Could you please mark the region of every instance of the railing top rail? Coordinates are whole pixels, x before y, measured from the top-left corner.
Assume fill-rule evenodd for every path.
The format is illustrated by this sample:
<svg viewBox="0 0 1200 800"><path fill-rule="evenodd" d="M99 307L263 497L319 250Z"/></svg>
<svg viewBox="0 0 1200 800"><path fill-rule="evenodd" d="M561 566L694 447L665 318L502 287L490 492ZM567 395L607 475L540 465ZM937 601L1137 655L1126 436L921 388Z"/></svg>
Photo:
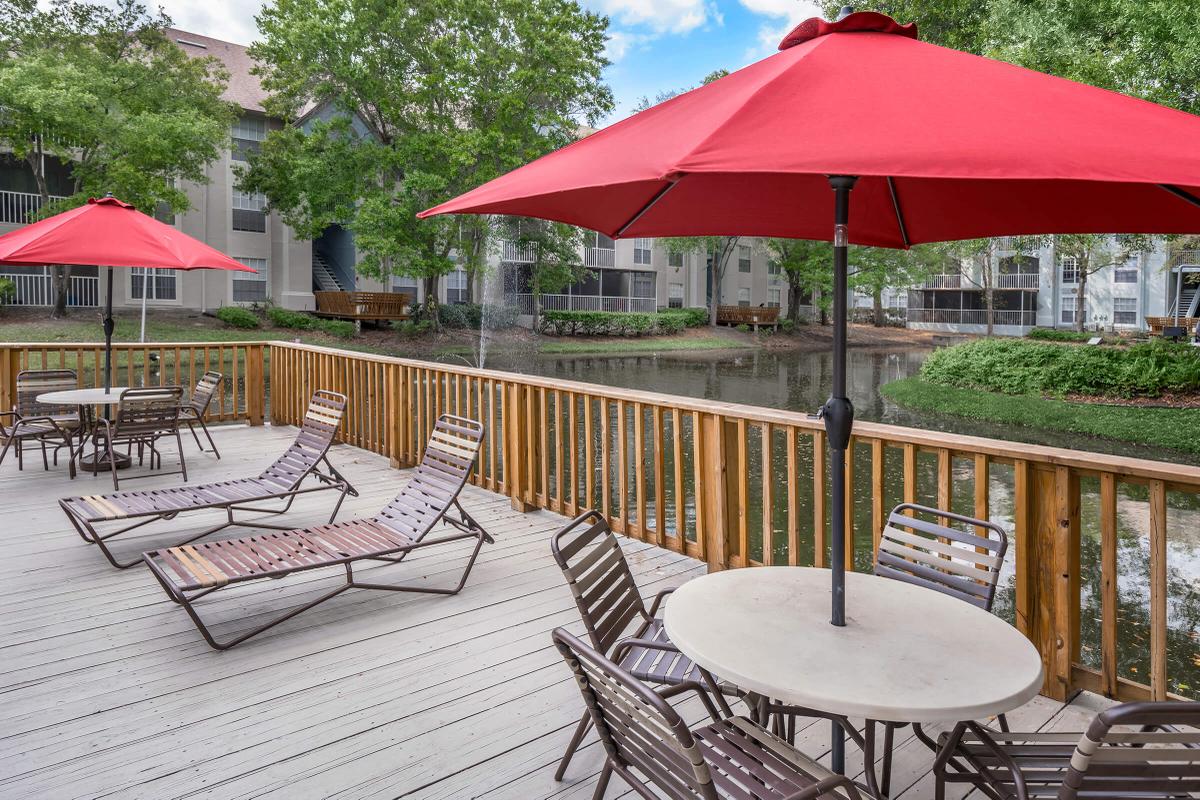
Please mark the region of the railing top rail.
<svg viewBox="0 0 1200 800"><path fill-rule="evenodd" d="M977 437L870 422L857 422L853 435L859 439L878 439L920 447L982 454L1003 460L1021 460L1071 468L1088 473L1111 473L1127 479L1160 480L1177 486L1200 487L1200 466L1194 466ZM720 414L728 418L814 430L824 430L823 421L804 413L601 385L582 382L349 351L322 346L273 340L274 347L340 356L348 359L380 362L421 369L431 369L447 373L523 384L551 390L581 393L599 397L710 414Z"/></svg>
<svg viewBox="0 0 1200 800"><path fill-rule="evenodd" d="M272 345L272 340L232 340L230 341L166 341L144 342L112 342L113 349L137 349L163 347L180 347L187 346L196 347L241 346ZM104 342L0 342L0 349L64 350L77 349L104 349Z"/></svg>

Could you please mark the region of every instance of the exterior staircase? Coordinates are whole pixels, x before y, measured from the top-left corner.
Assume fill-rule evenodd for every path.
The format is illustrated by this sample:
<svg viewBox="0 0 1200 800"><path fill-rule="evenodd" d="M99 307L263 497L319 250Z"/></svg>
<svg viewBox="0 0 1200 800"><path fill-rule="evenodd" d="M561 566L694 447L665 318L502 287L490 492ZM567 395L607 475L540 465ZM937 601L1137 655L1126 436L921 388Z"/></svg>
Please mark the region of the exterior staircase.
<svg viewBox="0 0 1200 800"><path fill-rule="evenodd" d="M312 254L312 276L315 289L321 291L347 291L347 287L343 286L337 275L324 258L314 250Z"/></svg>
<svg viewBox="0 0 1200 800"><path fill-rule="evenodd" d="M1169 310L1168 316L1178 316L1184 318L1200 316L1200 284L1184 282L1182 291L1178 299Z"/></svg>

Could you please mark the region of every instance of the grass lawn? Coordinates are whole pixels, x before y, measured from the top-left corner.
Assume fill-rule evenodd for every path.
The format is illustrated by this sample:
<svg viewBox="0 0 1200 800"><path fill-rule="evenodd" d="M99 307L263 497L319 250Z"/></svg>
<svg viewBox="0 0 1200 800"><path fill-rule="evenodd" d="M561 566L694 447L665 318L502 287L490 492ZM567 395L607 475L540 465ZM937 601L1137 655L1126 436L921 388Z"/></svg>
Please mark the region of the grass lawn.
<svg viewBox="0 0 1200 800"><path fill-rule="evenodd" d="M919 410L958 415L970 418L1056 431L1071 432L1172 449L1192 454L1200 454L1200 408L1154 408L1078 403L1027 396L1014 396L929 383L916 377L888 383L880 389L884 396L902 406Z"/></svg>
<svg viewBox="0 0 1200 800"><path fill-rule="evenodd" d="M665 337L642 338L614 341L554 341L540 345L539 352L549 354L610 354L680 351L696 351L734 349L744 350L755 346L746 342L710 336L681 338Z"/></svg>

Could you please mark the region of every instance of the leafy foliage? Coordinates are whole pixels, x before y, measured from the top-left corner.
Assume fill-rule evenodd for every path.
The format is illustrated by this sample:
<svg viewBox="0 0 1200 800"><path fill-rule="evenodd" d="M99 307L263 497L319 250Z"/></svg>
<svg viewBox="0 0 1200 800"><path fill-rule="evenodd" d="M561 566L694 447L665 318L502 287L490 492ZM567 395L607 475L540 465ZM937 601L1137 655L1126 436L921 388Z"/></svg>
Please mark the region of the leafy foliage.
<svg viewBox="0 0 1200 800"><path fill-rule="evenodd" d="M355 327L353 323L345 320L324 319L307 313L285 309L277 306L267 308L267 317L276 327L299 330L318 331L343 339L351 339L355 334Z"/></svg>
<svg viewBox="0 0 1200 800"><path fill-rule="evenodd" d="M929 412L950 414L998 423L1055 431L1064 431L1172 449L1200 455L1200 409L1152 408L1083 403L1024 396L1013 396L969 389L951 387L914 378L891 382L881 387L881 393L888 399L905 407Z"/></svg>
<svg viewBox="0 0 1200 800"><path fill-rule="evenodd" d="M1065 342L1086 342L1092 338L1094 334L1051 328L1035 328L1026 333L1026 338L1044 341Z"/></svg>
<svg viewBox="0 0 1200 800"><path fill-rule="evenodd" d="M258 19L263 38L251 51L263 65L263 85L274 93L273 112L292 119L306 106L319 109L301 130L294 127L270 134L242 177L244 187L264 193L286 222L309 235L337 222L352 230L362 259L357 268L367 275L402 274L425 280L426 296L436 296L437 280L460 262L472 269L482 261L483 221L448 218L416 219L419 211L495 177L575 139L579 121L595 122L612 108L612 94L601 81L606 20L568 0L431 0L417 4L356 0L282 0L266 7Z"/></svg>
<svg viewBox="0 0 1200 800"><path fill-rule="evenodd" d="M229 326L245 329L255 329L260 327L259 317L250 310L237 306L223 306L215 312L216 317Z"/></svg>
<svg viewBox="0 0 1200 800"><path fill-rule="evenodd" d="M4 305L11 301L16 296L16 285L10 278L0 278L0 305Z"/></svg>
<svg viewBox="0 0 1200 800"><path fill-rule="evenodd" d="M1156 397L1169 392L1200 392L1200 352L1188 345L1154 341L1126 348L1085 347L1009 339L985 339L938 349L928 357L921 370L921 377L928 382L954 387L978 389L1012 395L1078 395L1124 397Z"/></svg>
<svg viewBox="0 0 1200 800"><path fill-rule="evenodd" d="M677 312L655 313L634 313L591 311L545 311L542 315L542 330L552 330L555 335L579 335L638 336L656 334L679 333L695 315ZM705 311L705 323L708 316Z"/></svg>

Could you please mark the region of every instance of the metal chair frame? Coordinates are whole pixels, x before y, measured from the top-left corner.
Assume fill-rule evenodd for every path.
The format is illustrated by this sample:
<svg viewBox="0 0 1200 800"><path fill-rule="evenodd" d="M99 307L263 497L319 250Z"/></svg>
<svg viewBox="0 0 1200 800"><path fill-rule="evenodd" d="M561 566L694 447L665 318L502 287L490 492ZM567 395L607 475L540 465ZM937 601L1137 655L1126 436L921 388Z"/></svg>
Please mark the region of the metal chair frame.
<svg viewBox="0 0 1200 800"><path fill-rule="evenodd" d="M483 433L482 423L444 413L440 416L414 476L396 498L375 517L203 545L196 547L181 546L147 552L142 558L171 600L184 608L207 643L216 650L227 650L351 589L455 595L463 589L484 543L494 543L494 538L462 507L458 498L474 466ZM313 600L231 638L218 641L195 607L195 602L229 585L266 578L277 579L304 571L342 565L346 582ZM364 582L354 577L353 565L364 560L399 564L416 550L473 538L476 543L454 587L432 587L415 584L385 584ZM447 430L471 438L472 454L468 457L465 447L448 441ZM457 529L457 533L425 539L438 521ZM458 517L446 515L453 508ZM439 499L430 490L443 495Z"/></svg>
<svg viewBox="0 0 1200 800"><path fill-rule="evenodd" d="M617 773L640 797L679 800L727 800L815 800L819 799L862 800L857 786L847 777L833 774L746 717L718 718L705 685L689 680L677 684L677 693L693 692L715 721L690 730L669 702L628 671L560 627L552 633L553 641L574 675L589 715L607 755L593 798L603 798L612 775ZM622 641L613 653L618 658L636 645Z"/></svg>
<svg viewBox="0 0 1200 800"><path fill-rule="evenodd" d="M126 476L126 480L169 474L180 474L187 481L186 463L179 430L179 407L184 391L178 386L128 388L119 395L115 420L103 418L96 421L92 434L93 448L92 475L97 476L103 459L108 461L114 490L119 490L116 447L124 444L131 456L133 445L138 447L139 464L143 463L144 450L149 449L150 467L154 471L156 460L161 470L162 459L157 447L158 440L172 437L176 440L180 466L178 471ZM82 445L76 455L83 457Z"/></svg>
<svg viewBox="0 0 1200 800"><path fill-rule="evenodd" d="M1120 704L1098 713L1084 734L1065 732L1034 733L997 731L971 721L958 723L942 740L934 766L936 799L944 799L947 783L970 784L991 800L1032 800L1039 797L1061 800L1122 800L1133 797L1149 800L1170 800L1200 796L1200 702L1157 701Z"/></svg>
<svg viewBox="0 0 1200 800"><path fill-rule="evenodd" d="M180 421L188 426L200 452L211 452L220 460L220 454L206 426L205 417L214 397L217 396L223 379L223 373L207 370L196 384L188 401L180 406ZM208 442L210 450L204 448L195 429L195 424L199 425Z"/></svg>
<svg viewBox="0 0 1200 800"><path fill-rule="evenodd" d="M73 441L76 434L80 434L82 447L82 424L74 407L43 404L35 400L38 394L58 388L74 388L77 384L77 372L67 369L49 370L21 370L16 377L17 402L10 411L0 411L0 441L4 442L0 450L0 465L11 449L15 450L19 471L24 469L24 444L28 441L37 442L40 447L44 469L48 471L50 465L46 445L54 442L53 463L58 464L58 451L64 447L69 451L68 466L70 477L75 478L75 452ZM7 426L3 421L4 417L10 420Z"/></svg>
<svg viewBox="0 0 1200 800"><path fill-rule="evenodd" d="M591 644L598 652L615 654L619 648L622 654L617 660L640 679L655 685L660 696L669 697L688 690L691 683L704 683L713 694L725 715L733 715L722 694L738 695L731 687L723 688L713 676L685 657L667 638L657 614L662 604L674 589L670 588L659 591L648 609L637 589L634 577L617 539L603 515L595 510L587 510L559 530L551 540L551 553L567 580ZM580 720L556 771L555 779L561 781L574 753L592 725L586 710ZM636 622L637 626L632 635L624 633Z"/></svg>
<svg viewBox="0 0 1200 800"><path fill-rule="evenodd" d="M112 566L123 569L143 563L140 551L136 559L122 561L110 548L108 540L155 522L172 520L181 513L218 509L225 512L225 521L177 541L180 546L202 539L231 526L290 531L294 526L269 523L262 517L287 514L298 496L320 491L337 490L339 495L329 519L334 521L347 495L358 498L358 490L329 462L328 451L336 437L346 402L344 394L317 389L310 403L309 411L295 440L278 459L256 478L151 490L132 496L126 493L60 499L59 504L77 532L86 543L96 545ZM133 521L113 530L100 530L115 521ZM254 518L247 520L236 518L235 512L255 514ZM310 476L318 482L315 486L301 487ZM278 499L285 502L279 509L273 505ZM264 490L265 486L278 487L274 490Z"/></svg>

